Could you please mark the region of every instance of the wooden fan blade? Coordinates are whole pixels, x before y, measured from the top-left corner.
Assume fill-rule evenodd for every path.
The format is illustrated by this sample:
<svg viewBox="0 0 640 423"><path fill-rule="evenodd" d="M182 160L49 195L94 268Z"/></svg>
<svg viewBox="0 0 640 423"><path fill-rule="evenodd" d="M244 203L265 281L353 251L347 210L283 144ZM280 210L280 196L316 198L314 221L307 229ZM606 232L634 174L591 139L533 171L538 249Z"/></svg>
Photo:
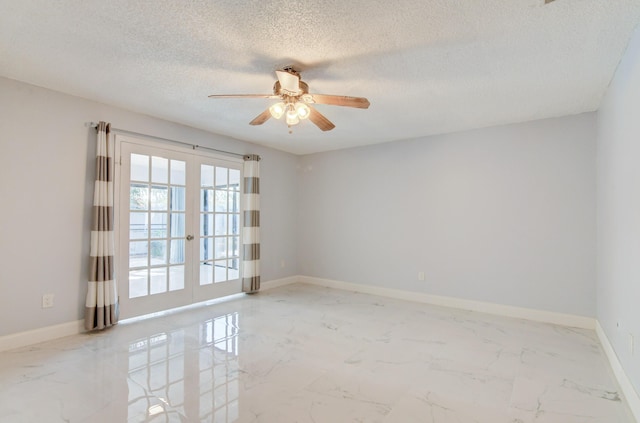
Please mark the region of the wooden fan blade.
<svg viewBox="0 0 640 423"><path fill-rule="evenodd" d="M226 95L210 95L207 97L212 98L262 98L277 99L282 98L278 95L268 94L228 94Z"/></svg>
<svg viewBox="0 0 640 423"><path fill-rule="evenodd" d="M255 118L250 122L250 125L261 125L267 121L271 116L271 114L269 108L267 108L267 109Z"/></svg>
<svg viewBox="0 0 640 423"><path fill-rule="evenodd" d="M291 95L298 95L300 91L300 76L283 70L277 70L276 72L278 80L280 83L280 87L282 91L286 94Z"/></svg>
<svg viewBox="0 0 640 423"><path fill-rule="evenodd" d="M334 95L312 94L313 102L319 104L323 104L358 108L367 109L370 105L369 101L365 98L361 97L357 97L343 96Z"/></svg>
<svg viewBox="0 0 640 423"><path fill-rule="evenodd" d="M309 120L310 120L323 131L328 131L334 129L335 125L313 107L309 107L310 109Z"/></svg>

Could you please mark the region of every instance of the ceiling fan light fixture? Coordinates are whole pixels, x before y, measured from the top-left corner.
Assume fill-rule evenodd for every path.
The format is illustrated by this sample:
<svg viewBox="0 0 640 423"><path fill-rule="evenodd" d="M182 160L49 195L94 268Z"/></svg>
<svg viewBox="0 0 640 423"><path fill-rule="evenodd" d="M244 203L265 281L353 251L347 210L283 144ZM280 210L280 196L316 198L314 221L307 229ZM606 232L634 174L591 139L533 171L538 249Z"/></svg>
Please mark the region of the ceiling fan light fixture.
<svg viewBox="0 0 640 423"><path fill-rule="evenodd" d="M335 128L334 124L311 105L318 104L366 109L371 105L365 97L356 97L320 94L309 94L309 85L301 80L300 73L289 66L276 71L277 79L273 86L273 94L232 94L210 95L209 98L260 98L277 99L278 102L272 105L255 117L249 124L254 126L263 124L271 118L279 119L284 116L291 133L291 127L300 123L300 120L309 120L322 131L329 131Z"/></svg>
<svg viewBox="0 0 640 423"><path fill-rule="evenodd" d="M287 125L291 126L296 125L299 123L300 119L298 114L293 104L289 104L288 111L287 109L286 116L286 121Z"/></svg>
<svg viewBox="0 0 640 423"><path fill-rule="evenodd" d="M269 109L271 116L277 119L280 119L285 113L285 104L281 102L272 105Z"/></svg>
<svg viewBox="0 0 640 423"><path fill-rule="evenodd" d="M305 104L301 102L297 102L295 105L295 109L298 117L303 120L308 118L310 113L310 108Z"/></svg>

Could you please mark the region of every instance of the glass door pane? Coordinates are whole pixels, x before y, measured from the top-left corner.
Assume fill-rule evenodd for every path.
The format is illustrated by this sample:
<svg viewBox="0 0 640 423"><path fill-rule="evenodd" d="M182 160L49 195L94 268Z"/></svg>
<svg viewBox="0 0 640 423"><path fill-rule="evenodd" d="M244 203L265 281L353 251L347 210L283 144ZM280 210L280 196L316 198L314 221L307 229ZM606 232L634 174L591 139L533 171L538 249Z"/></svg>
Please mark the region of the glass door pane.
<svg viewBox="0 0 640 423"><path fill-rule="evenodd" d="M239 229L237 225L239 221L239 170L226 167L207 164L201 164L200 207L200 285L206 285L238 279L239 245ZM234 184L229 184L230 180L234 181Z"/></svg>
<svg viewBox="0 0 640 423"><path fill-rule="evenodd" d="M239 165L202 160L199 170L199 233L200 239L198 244L199 252L199 277L198 286L202 297L208 297L204 292L226 291L230 285L239 287L240 273L239 269L240 259L239 243L240 227L240 172Z"/></svg>
<svg viewBox="0 0 640 423"><path fill-rule="evenodd" d="M120 148L119 218L119 273L121 316L125 318L162 310L240 292L240 224L241 163L155 147L145 141L121 141Z"/></svg>
<svg viewBox="0 0 640 423"><path fill-rule="evenodd" d="M189 156L165 150L122 142L120 171L120 245L126 252L118 265L127 271L120 272L121 296L121 313L124 318L175 307L191 302L192 294L187 285L189 271L186 238L189 221L187 207L187 175Z"/></svg>
<svg viewBox="0 0 640 423"><path fill-rule="evenodd" d="M129 228L130 247L129 252L129 298L135 298L185 289L185 208L186 180L185 176L186 162L181 160L171 160L167 158L150 154L142 154L130 153Z"/></svg>

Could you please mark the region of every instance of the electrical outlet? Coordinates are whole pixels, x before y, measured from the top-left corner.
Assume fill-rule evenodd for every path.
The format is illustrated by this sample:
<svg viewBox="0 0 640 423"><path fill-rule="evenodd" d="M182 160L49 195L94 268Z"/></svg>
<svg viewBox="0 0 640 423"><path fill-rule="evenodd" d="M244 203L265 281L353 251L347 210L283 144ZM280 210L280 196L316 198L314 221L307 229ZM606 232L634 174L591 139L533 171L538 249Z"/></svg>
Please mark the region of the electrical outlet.
<svg viewBox="0 0 640 423"><path fill-rule="evenodd" d="M634 356L634 339L633 334L629 333L627 335L627 339L629 354L632 356Z"/></svg>
<svg viewBox="0 0 640 423"><path fill-rule="evenodd" d="M286 264L284 259L283 258L280 262L280 266L281 268L285 268Z"/></svg>
<svg viewBox="0 0 640 423"><path fill-rule="evenodd" d="M420 281L424 281L425 279L425 272L421 271L418 274L418 280Z"/></svg>
<svg viewBox="0 0 640 423"><path fill-rule="evenodd" d="M54 306L54 294L44 294L42 297L42 308L50 308Z"/></svg>

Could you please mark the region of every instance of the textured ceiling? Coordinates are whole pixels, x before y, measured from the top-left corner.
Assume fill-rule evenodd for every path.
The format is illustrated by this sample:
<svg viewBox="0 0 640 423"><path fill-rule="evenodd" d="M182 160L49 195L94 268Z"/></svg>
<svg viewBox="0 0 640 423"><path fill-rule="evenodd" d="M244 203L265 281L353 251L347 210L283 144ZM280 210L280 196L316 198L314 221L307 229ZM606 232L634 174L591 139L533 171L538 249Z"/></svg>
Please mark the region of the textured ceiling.
<svg viewBox="0 0 640 423"><path fill-rule="evenodd" d="M545 6L543 0L397 0L392 2L364 0L261 0L173 1L75 0L0 0L0 75L294 153L301 154L596 110L640 17L640 0L557 0ZM207 99L208 94L270 93L275 79L274 70L291 63L297 67L313 93L367 96L372 106L367 110L320 105L316 107L337 125L333 131L322 132L306 120L289 134L283 121L270 120L260 127L247 124L274 101L265 99Z"/></svg>

